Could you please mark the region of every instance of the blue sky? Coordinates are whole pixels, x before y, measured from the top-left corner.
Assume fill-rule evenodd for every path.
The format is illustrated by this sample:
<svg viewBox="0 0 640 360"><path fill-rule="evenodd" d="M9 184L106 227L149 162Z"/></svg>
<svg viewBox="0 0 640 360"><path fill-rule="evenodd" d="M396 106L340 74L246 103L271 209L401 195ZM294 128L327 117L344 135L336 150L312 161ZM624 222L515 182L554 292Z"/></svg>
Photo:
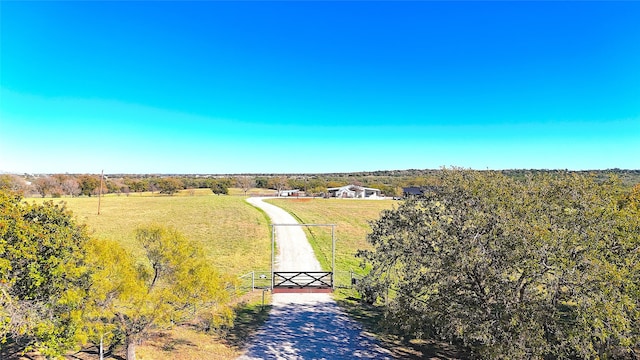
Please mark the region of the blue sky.
<svg viewBox="0 0 640 360"><path fill-rule="evenodd" d="M54 1L36 2L0 1L0 172L125 173L287 173L346 172L454 166L478 169L640 169L640 2L374 2L354 1L282 2Z"/></svg>

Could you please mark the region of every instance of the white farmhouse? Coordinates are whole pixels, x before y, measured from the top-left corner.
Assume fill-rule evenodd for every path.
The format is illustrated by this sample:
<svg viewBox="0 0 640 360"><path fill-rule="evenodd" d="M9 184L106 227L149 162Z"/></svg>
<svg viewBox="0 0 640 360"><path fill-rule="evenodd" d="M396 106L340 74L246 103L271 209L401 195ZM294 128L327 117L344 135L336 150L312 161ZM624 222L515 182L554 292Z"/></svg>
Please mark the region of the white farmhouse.
<svg viewBox="0 0 640 360"><path fill-rule="evenodd" d="M377 198L381 196L381 190L373 188L370 188L354 185L353 184L340 187L327 189L329 197L342 198Z"/></svg>

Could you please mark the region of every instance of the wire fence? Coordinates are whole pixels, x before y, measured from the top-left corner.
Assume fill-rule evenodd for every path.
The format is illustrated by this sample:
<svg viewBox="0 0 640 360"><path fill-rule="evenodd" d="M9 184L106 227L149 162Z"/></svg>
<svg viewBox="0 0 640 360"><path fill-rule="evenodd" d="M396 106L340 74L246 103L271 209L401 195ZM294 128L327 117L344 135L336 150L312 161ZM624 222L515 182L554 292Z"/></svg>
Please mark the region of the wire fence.
<svg viewBox="0 0 640 360"><path fill-rule="evenodd" d="M257 289L270 289L272 283L270 270L255 270L240 276L239 279L239 289L244 292L248 292L253 291Z"/></svg>

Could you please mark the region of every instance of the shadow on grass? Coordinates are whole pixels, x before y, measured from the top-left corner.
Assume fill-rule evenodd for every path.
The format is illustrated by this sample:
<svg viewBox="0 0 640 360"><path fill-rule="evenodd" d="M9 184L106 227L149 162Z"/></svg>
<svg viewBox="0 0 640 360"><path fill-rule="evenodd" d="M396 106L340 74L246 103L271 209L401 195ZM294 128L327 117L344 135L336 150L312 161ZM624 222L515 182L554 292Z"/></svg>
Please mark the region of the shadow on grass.
<svg viewBox="0 0 640 360"><path fill-rule="evenodd" d="M75 354L67 355L63 358L67 359L80 360L88 360L99 359L99 351L96 347L95 349L85 349ZM111 353L113 352L106 352L103 358L111 360L111 359L118 360L125 360L127 359L123 356Z"/></svg>
<svg viewBox="0 0 640 360"><path fill-rule="evenodd" d="M0 345L0 359L5 360L46 360L45 357L34 351L28 352L23 354L24 347L10 339L5 343ZM98 359L99 357L99 352L96 346L92 346L72 354L66 354L61 358L66 359L81 360ZM118 360L125 360L125 357L115 354L110 350L105 353L105 359Z"/></svg>
<svg viewBox="0 0 640 360"><path fill-rule="evenodd" d="M235 308L235 312L236 318L235 318L233 327L229 329L225 337L225 340L229 345L239 349L244 348L249 340L267 320L271 309L271 305L265 305L264 307L258 303L251 304L242 304Z"/></svg>
<svg viewBox="0 0 640 360"><path fill-rule="evenodd" d="M345 298L337 298L336 301L341 308L353 319L357 321L363 326L364 330L371 334L380 342L382 346L390 351L394 357L404 359L439 359L443 360L464 359L470 359L469 355L463 349L447 343L435 340L426 339L410 339L393 332L384 326L384 308L380 306L371 305L357 298L349 296Z"/></svg>
<svg viewBox="0 0 640 360"><path fill-rule="evenodd" d="M176 350L180 346L198 347L197 345L190 341L186 339L180 338L174 338L164 335L161 337L167 337L167 339L162 341L162 340L158 341L160 349L165 352L170 352Z"/></svg>

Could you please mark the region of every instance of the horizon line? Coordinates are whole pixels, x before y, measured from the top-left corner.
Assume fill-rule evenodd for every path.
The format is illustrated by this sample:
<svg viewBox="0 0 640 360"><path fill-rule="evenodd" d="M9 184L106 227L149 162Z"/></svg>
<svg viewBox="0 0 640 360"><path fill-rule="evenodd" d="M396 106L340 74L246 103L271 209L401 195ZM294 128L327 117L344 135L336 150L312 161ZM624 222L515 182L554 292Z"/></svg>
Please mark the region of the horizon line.
<svg viewBox="0 0 640 360"><path fill-rule="evenodd" d="M595 169L579 169L557 168L515 168L493 169L477 169L453 166L451 167L429 168L417 169L419 168L398 169L351 171L321 172L260 172L218 173L196 172L141 172L137 173L121 172L116 172L104 173L105 176L121 175L125 176L129 175L142 176L217 176L221 177L226 176L282 176L339 175L368 174L381 172L385 173L394 172L405 172L418 171L425 172L432 171L451 170L490 171L497 171L501 172L508 171L537 171L560 172L639 172L640 168L619 168ZM100 172L93 173L91 172L20 172L0 171L1 175L16 175L20 176L27 175L33 176L40 175L73 175L100 174Z"/></svg>

